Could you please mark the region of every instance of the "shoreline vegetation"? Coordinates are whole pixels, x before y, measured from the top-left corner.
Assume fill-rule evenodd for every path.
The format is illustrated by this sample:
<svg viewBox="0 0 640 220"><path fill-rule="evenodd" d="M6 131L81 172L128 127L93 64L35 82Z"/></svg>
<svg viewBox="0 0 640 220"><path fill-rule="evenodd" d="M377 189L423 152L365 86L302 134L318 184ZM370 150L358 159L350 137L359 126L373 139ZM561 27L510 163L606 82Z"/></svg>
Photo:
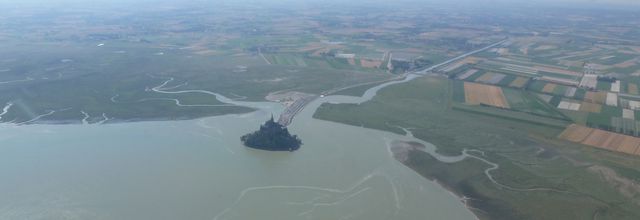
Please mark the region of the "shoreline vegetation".
<svg viewBox="0 0 640 220"><path fill-rule="evenodd" d="M465 111L460 111L450 106L451 89L449 79L427 76L406 83L394 85L381 89L373 99L361 104L322 104L312 117L319 119L402 134L400 127L409 128L415 137L438 146L436 152L445 155L467 155L462 161L451 163L441 162L415 144L408 144L403 151L397 148L392 150L396 159L425 178L435 181L460 198L479 219L592 219L595 215L599 219L636 219L640 216L638 188L626 183L640 180L640 158L589 148L555 138L563 129L543 124L534 124Z"/></svg>
<svg viewBox="0 0 640 220"><path fill-rule="evenodd" d="M437 160L427 153L423 151L426 147L423 144L416 142L394 141L390 147L391 152L394 159L415 172L419 175L428 180L432 181L437 184L444 189L448 191L461 200L465 205L467 209L473 213L478 218L478 212L473 207L469 205L469 201L463 191L453 186L450 182L446 182L443 178L433 173L427 173L421 172L417 163L415 155L418 154L427 154L430 159Z"/></svg>

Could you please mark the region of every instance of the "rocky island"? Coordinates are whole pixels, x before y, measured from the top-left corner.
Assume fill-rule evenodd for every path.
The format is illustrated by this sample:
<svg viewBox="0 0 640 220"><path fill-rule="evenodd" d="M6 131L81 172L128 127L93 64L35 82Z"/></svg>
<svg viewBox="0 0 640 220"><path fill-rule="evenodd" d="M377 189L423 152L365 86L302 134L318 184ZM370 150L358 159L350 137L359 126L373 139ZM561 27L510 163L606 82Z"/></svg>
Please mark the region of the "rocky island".
<svg viewBox="0 0 640 220"><path fill-rule="evenodd" d="M259 130L241 137L241 140L245 146L257 149L272 151L294 151L299 149L302 144L301 140L295 135L291 135L286 127L274 121L273 116L266 123L262 125Z"/></svg>

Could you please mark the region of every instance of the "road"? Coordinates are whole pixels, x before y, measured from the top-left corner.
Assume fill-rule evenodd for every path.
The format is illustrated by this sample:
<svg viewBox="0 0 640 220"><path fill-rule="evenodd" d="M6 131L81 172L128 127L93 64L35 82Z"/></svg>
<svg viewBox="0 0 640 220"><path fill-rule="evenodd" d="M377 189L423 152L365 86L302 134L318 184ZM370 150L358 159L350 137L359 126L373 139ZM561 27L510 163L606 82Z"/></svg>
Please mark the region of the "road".
<svg viewBox="0 0 640 220"><path fill-rule="evenodd" d="M504 39L500 41L490 45L461 55L443 62L436 65L430 67L426 69L414 72L414 74L419 74L423 75L433 70L449 64L460 60L477 53L482 52L489 49L499 45L502 44L508 40L509 39Z"/></svg>
<svg viewBox="0 0 640 220"><path fill-rule="evenodd" d="M293 120L296 114L300 112L307 104L314 100L319 96L315 95L313 96L312 96L301 98L297 100L286 108L282 113L278 119L278 123L284 126L288 126Z"/></svg>
<svg viewBox="0 0 640 220"><path fill-rule="evenodd" d="M291 124L296 114L298 113L309 103L321 96L311 96L296 100L296 101L285 109L278 119L278 123L284 126ZM405 77L410 74L424 75L431 71L441 67L460 60L472 55L486 50L494 47L503 43L509 39L505 39L485 47L466 53L443 62L425 69L409 73L405 73L402 77L398 77L389 80L400 79ZM321 94L328 95L339 91L357 86L375 83L377 82L369 82L367 83L362 83L341 88L337 89L333 89L326 91ZM381 82L390 81L388 80L383 80Z"/></svg>

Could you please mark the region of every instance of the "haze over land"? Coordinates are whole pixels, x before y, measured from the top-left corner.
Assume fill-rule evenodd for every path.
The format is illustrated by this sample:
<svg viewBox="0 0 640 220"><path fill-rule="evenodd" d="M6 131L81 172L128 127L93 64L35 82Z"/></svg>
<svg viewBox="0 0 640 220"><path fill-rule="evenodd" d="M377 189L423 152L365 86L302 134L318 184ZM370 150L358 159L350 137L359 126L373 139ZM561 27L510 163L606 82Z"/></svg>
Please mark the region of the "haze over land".
<svg viewBox="0 0 640 220"><path fill-rule="evenodd" d="M640 17L637 1L543 0L411 0L389 1L296 0L194 1L160 0L123 1L40 0L0 1L0 180L0 219L217 219L417 219L640 219ZM277 122L269 122L277 132L285 126L305 143L297 152L265 152L243 147L240 137L257 129L273 115ZM257 135L263 142L271 137Z"/></svg>

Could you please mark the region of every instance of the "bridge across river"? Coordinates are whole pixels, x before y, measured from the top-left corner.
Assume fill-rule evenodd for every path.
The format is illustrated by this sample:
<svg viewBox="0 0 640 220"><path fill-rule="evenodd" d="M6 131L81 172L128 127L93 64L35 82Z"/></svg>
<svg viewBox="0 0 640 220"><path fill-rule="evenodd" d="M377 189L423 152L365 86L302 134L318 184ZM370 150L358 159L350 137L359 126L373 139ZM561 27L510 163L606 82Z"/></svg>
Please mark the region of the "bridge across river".
<svg viewBox="0 0 640 220"><path fill-rule="evenodd" d="M316 95L312 95L314 96L309 96L298 99L295 101L284 110L280 116L278 120L278 123L284 126L288 126L293 120L296 114L300 112L306 105L314 100L319 97Z"/></svg>

